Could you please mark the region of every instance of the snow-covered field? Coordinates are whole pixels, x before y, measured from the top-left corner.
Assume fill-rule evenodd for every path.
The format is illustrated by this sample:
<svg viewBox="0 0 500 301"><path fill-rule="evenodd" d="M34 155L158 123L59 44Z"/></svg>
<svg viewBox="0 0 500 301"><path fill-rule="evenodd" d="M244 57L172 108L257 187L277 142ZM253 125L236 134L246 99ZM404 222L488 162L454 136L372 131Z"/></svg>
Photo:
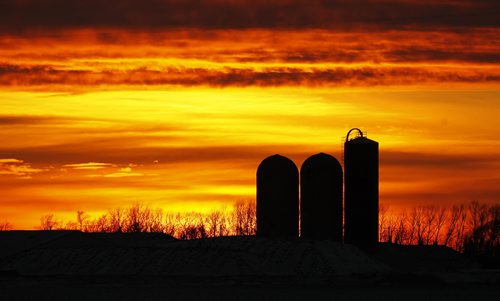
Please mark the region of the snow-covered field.
<svg viewBox="0 0 500 301"><path fill-rule="evenodd" d="M282 240L253 237L228 237L183 241L179 241L163 234L141 233L108 234L104 233L83 233L76 231L9 231L0 233L0 292L8 299L45 300L160 300L176 298L180 299L247 300L274 300L281 299L291 300L316 298L361 300L372 299L416 300L429 299L449 299L466 300L465 297L486 298L498 296L500 275L499 271L486 271L450 249L443 247L431 247L380 245L375 253L366 253L354 246L328 241Z"/></svg>

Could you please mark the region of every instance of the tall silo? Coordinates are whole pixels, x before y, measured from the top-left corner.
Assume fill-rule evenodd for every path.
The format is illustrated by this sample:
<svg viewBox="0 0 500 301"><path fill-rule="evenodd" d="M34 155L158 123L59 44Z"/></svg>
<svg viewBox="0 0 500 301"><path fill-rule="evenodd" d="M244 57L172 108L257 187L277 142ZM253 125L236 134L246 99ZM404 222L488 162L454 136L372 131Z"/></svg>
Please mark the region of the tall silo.
<svg viewBox="0 0 500 301"><path fill-rule="evenodd" d="M327 239L342 242L342 194L343 190L342 167L336 158L328 154L320 153L308 158L302 165L300 172L300 214L301 238L318 239Z"/></svg>
<svg viewBox="0 0 500 301"><path fill-rule="evenodd" d="M293 161L283 156L277 155L273 155L263 160L257 170L257 235L265 237L290 238L298 238L298 222L299 218L298 214L299 198L298 170Z"/></svg>
<svg viewBox="0 0 500 301"><path fill-rule="evenodd" d="M377 245L378 241L378 214L379 192L379 146L377 142L364 137L360 129L352 129L348 132L344 146L344 170L345 192L344 204L345 206L344 241L366 249L371 249ZM359 133L354 139L349 139L350 134L354 131Z"/></svg>

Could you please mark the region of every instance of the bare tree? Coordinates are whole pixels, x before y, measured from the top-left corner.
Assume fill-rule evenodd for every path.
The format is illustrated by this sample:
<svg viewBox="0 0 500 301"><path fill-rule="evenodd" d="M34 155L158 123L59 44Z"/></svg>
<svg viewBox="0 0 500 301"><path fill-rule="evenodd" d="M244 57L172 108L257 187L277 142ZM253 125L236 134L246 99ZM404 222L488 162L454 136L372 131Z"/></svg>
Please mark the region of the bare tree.
<svg viewBox="0 0 500 301"><path fill-rule="evenodd" d="M462 209L460 213L457 225L457 233L455 243L455 249L460 252L463 252L464 240L466 234L465 231L465 227L467 219L467 211L465 210L465 206L461 205Z"/></svg>
<svg viewBox="0 0 500 301"><path fill-rule="evenodd" d="M13 229L12 223L11 225L9 222L0 222L0 231L8 231Z"/></svg>
<svg viewBox="0 0 500 301"><path fill-rule="evenodd" d="M123 209L121 208L114 208L116 209L108 210L110 229L108 229L112 232L123 232L125 223L125 213Z"/></svg>
<svg viewBox="0 0 500 301"><path fill-rule="evenodd" d="M390 242L389 239L390 233L387 223L388 216L389 210L389 206L383 203L379 205L379 240L383 242Z"/></svg>
<svg viewBox="0 0 500 301"><path fill-rule="evenodd" d="M405 211L403 211L398 217L393 231L394 243L399 244L404 244L407 237L407 215Z"/></svg>
<svg viewBox="0 0 500 301"><path fill-rule="evenodd" d="M80 229L78 223L73 221L69 221L64 224L63 226L62 222L58 227L57 229L60 230L78 230Z"/></svg>
<svg viewBox="0 0 500 301"><path fill-rule="evenodd" d="M415 235L417 231L417 223L419 223L420 217L421 219L420 214L416 207L411 210L411 212L409 220L408 240L408 244L414 244L415 242Z"/></svg>
<svg viewBox="0 0 500 301"><path fill-rule="evenodd" d="M193 213L187 213L183 214L177 213L175 216L175 222L174 222L177 228L176 231L176 237L183 239L185 239L192 230L191 229L194 223L193 218Z"/></svg>
<svg viewBox="0 0 500 301"><path fill-rule="evenodd" d="M491 225L490 229L491 229L489 241L491 243L489 247L493 250L497 250L498 252L500 245L500 205L495 205L490 208Z"/></svg>
<svg viewBox="0 0 500 301"><path fill-rule="evenodd" d="M484 242L484 234L476 229L484 229L487 220L488 214L488 209L486 205L478 203L476 200L470 203L468 208L470 216L469 223L470 229L472 233L471 238L474 245L482 245Z"/></svg>
<svg viewBox="0 0 500 301"><path fill-rule="evenodd" d="M163 210L159 208L155 210L151 210L150 216L149 229L150 232L163 232L164 227L163 222L163 218L164 214Z"/></svg>
<svg viewBox="0 0 500 301"><path fill-rule="evenodd" d="M39 228L42 230L52 230L56 228L59 223L56 221L53 214L45 214L47 215L43 215L40 220L40 224Z"/></svg>
<svg viewBox="0 0 500 301"><path fill-rule="evenodd" d="M424 224L423 231L423 244L425 245L429 245L432 239L433 233L434 235L436 225L435 222L437 211L436 207L434 206L428 206L424 207L421 207L421 208L423 215L423 220Z"/></svg>
<svg viewBox="0 0 500 301"><path fill-rule="evenodd" d="M449 212L449 217L446 230L443 241L444 246L449 246L451 242L456 236L458 228L457 228L461 213L463 210L463 206L452 206L450 214Z"/></svg>
<svg viewBox="0 0 500 301"><path fill-rule="evenodd" d="M496 205L489 207L481 203L473 202L469 205L468 210L470 215L469 222L471 228L468 234L464 236L463 252L474 256L483 257L495 257L500 255L498 231L500 226L500 205Z"/></svg>
<svg viewBox="0 0 500 301"><path fill-rule="evenodd" d="M254 202L248 202L240 201L235 204L232 217L233 223L233 230L235 235L254 235L256 231L256 208Z"/></svg>
<svg viewBox="0 0 500 301"><path fill-rule="evenodd" d="M397 217L391 214L391 215L386 218L384 222L385 226L383 231L382 232L383 241L390 243L394 242L393 241L393 236L397 221L396 222Z"/></svg>
<svg viewBox="0 0 500 301"><path fill-rule="evenodd" d="M164 229L164 233L173 237L176 235L176 226L177 226L175 222L176 220L176 216L174 213L168 212L165 215L163 229Z"/></svg>
<svg viewBox="0 0 500 301"><path fill-rule="evenodd" d="M194 212L190 212L182 215L177 213L176 218L176 224L178 227L178 231L176 231L177 237L180 239L188 239L205 238L209 236L205 228L203 221L203 216L199 213Z"/></svg>
<svg viewBox="0 0 500 301"><path fill-rule="evenodd" d="M151 211L148 207L144 207L140 204L135 204L128 209L126 223L126 232L145 232L149 230L149 226Z"/></svg>
<svg viewBox="0 0 500 301"><path fill-rule="evenodd" d="M414 213L415 220L417 240L417 244L420 245L424 245L425 241L426 224L424 219L423 208L424 207L416 207L418 208L414 208L415 215Z"/></svg>
<svg viewBox="0 0 500 301"><path fill-rule="evenodd" d="M84 211L78 210L77 213L77 218L78 230L83 231L84 227L84 224L89 217Z"/></svg>
<svg viewBox="0 0 500 301"><path fill-rule="evenodd" d="M436 213L435 228L435 235L433 244L436 245L439 243L441 231L446 222L446 220L448 216L448 212L447 208L443 207L439 207L441 208L438 208Z"/></svg>
<svg viewBox="0 0 500 301"><path fill-rule="evenodd" d="M86 228L85 231L88 232L111 232L110 229L109 218L107 214L104 214L93 220L91 220L86 224Z"/></svg>
<svg viewBox="0 0 500 301"><path fill-rule="evenodd" d="M207 233L203 224L201 223L197 225L190 225L184 228L182 232L180 234L179 238L185 240L193 239L206 238L208 237Z"/></svg>
<svg viewBox="0 0 500 301"><path fill-rule="evenodd" d="M230 224L229 220L229 216L226 212L222 211L223 212L220 212L221 219L220 222L216 236L227 236L231 234L229 224Z"/></svg>
<svg viewBox="0 0 500 301"><path fill-rule="evenodd" d="M222 236L226 234L227 234L225 230L226 228L224 216L222 212L220 211L212 211L206 218L206 222L208 229L207 229L209 238L210 237Z"/></svg>

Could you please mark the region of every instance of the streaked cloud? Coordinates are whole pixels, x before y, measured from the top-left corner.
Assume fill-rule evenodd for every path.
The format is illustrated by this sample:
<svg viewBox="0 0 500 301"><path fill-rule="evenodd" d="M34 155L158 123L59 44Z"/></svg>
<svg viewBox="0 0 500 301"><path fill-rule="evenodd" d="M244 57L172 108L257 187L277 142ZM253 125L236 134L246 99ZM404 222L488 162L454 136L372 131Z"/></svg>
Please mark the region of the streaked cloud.
<svg viewBox="0 0 500 301"><path fill-rule="evenodd" d="M27 125L33 125L50 123L63 122L63 120L56 118L44 116L36 116L16 115L12 116L6 115L0 115L0 125L6 126Z"/></svg>
<svg viewBox="0 0 500 301"><path fill-rule="evenodd" d="M134 86L176 86L247 87L252 86L265 87L288 86L325 87L350 86L387 86L433 84L433 83L490 84L500 82L500 71L488 68L475 67L463 68L386 67L336 68L266 68L262 70L256 70L252 68L239 69L235 68L225 68L221 70L180 68L167 68L159 71L143 68L125 71L112 70L92 71L73 70L69 71L54 69L50 67L26 67L0 66L0 81L4 86L23 87L38 86L42 87L59 86L111 87Z"/></svg>
<svg viewBox="0 0 500 301"><path fill-rule="evenodd" d="M114 178L129 177L133 177L144 176L144 174L142 173L137 172L133 172L131 167L129 166L130 167L119 168L121 169L117 172L105 174L104 177L109 178Z"/></svg>
<svg viewBox="0 0 500 301"><path fill-rule="evenodd" d="M343 32L313 29L276 31L268 30L215 30L185 29L181 31L154 32L150 31L129 32L118 29L73 29L61 32L61 36L0 36L0 45L7 46L0 49L0 87L11 89L24 89L48 91L74 91L135 89L139 87L158 89L178 86L193 87L277 87L281 86L336 87L410 86L436 84L496 85L500 79L499 56L500 44L496 42L500 32L497 28L472 28L461 32L447 31L398 30L365 32ZM1 122L8 124L14 122L51 122L36 116L6 116ZM110 38L103 40L102 34Z"/></svg>
<svg viewBox="0 0 500 301"><path fill-rule="evenodd" d="M448 170L465 171L469 172L472 170L480 168L493 168L496 166L500 167L500 159L497 154L479 153L457 154L442 152L433 153L419 152L406 152L390 150L385 150L380 157L380 161L381 165L401 168L405 167L409 168L418 167L424 170L440 169L445 168Z"/></svg>
<svg viewBox="0 0 500 301"><path fill-rule="evenodd" d="M6 158L8 159L0 159L0 164L5 164L20 163L24 163L24 161L22 160L10 158Z"/></svg>
<svg viewBox="0 0 500 301"><path fill-rule="evenodd" d="M63 167L67 167L78 170L94 170L107 168L113 166L113 164L109 163L92 162L88 162L86 163L81 163L67 164L63 165Z"/></svg>
<svg viewBox="0 0 500 301"><path fill-rule="evenodd" d="M31 163L25 163L23 160L7 158L8 159L0 159L0 175L10 175L22 178L30 178L34 174L46 171L46 169L36 168L32 167Z"/></svg>

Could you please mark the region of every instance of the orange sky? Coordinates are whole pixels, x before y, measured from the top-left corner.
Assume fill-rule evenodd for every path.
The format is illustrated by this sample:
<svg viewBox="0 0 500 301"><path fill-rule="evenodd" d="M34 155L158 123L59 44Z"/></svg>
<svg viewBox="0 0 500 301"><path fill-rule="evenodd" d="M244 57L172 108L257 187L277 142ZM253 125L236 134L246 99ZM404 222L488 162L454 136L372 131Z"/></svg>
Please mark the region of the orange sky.
<svg viewBox="0 0 500 301"><path fill-rule="evenodd" d="M255 170L262 158L277 153L288 156L299 166L309 156L321 151L330 153L341 159L341 139L351 127L359 127L367 131L369 138L380 141L380 201L399 208L430 204L447 205L475 200L492 203L500 202L500 121L500 29L489 14L488 1L437 1L457 18L443 18L415 1L369 1L374 15L353 14L359 19L340 19L339 24L330 23L328 16L344 16L355 9L344 2L333 8L319 1L298 14L293 1L277 1L279 7L269 7L259 0L242 13L242 2L200 1L200 6L212 4L234 12L234 19L222 19L213 11L193 10L189 20L175 17L190 7L183 8L172 1L146 1L152 7L122 1L123 11L109 20L91 10L105 10L98 1L91 1L70 19L63 18L77 1L8 1L0 6L0 74L0 221L9 221L17 229L37 226L40 215L50 212L63 219L73 219L76 209L97 214L114 207L123 207L139 202L173 211L204 211L223 208L237 201L255 199ZM178 13L161 17L166 6L178 8ZM50 5L60 4L58 13L40 6L40 2ZM398 16L378 19L382 9ZM248 13L263 7L272 15Z"/></svg>

